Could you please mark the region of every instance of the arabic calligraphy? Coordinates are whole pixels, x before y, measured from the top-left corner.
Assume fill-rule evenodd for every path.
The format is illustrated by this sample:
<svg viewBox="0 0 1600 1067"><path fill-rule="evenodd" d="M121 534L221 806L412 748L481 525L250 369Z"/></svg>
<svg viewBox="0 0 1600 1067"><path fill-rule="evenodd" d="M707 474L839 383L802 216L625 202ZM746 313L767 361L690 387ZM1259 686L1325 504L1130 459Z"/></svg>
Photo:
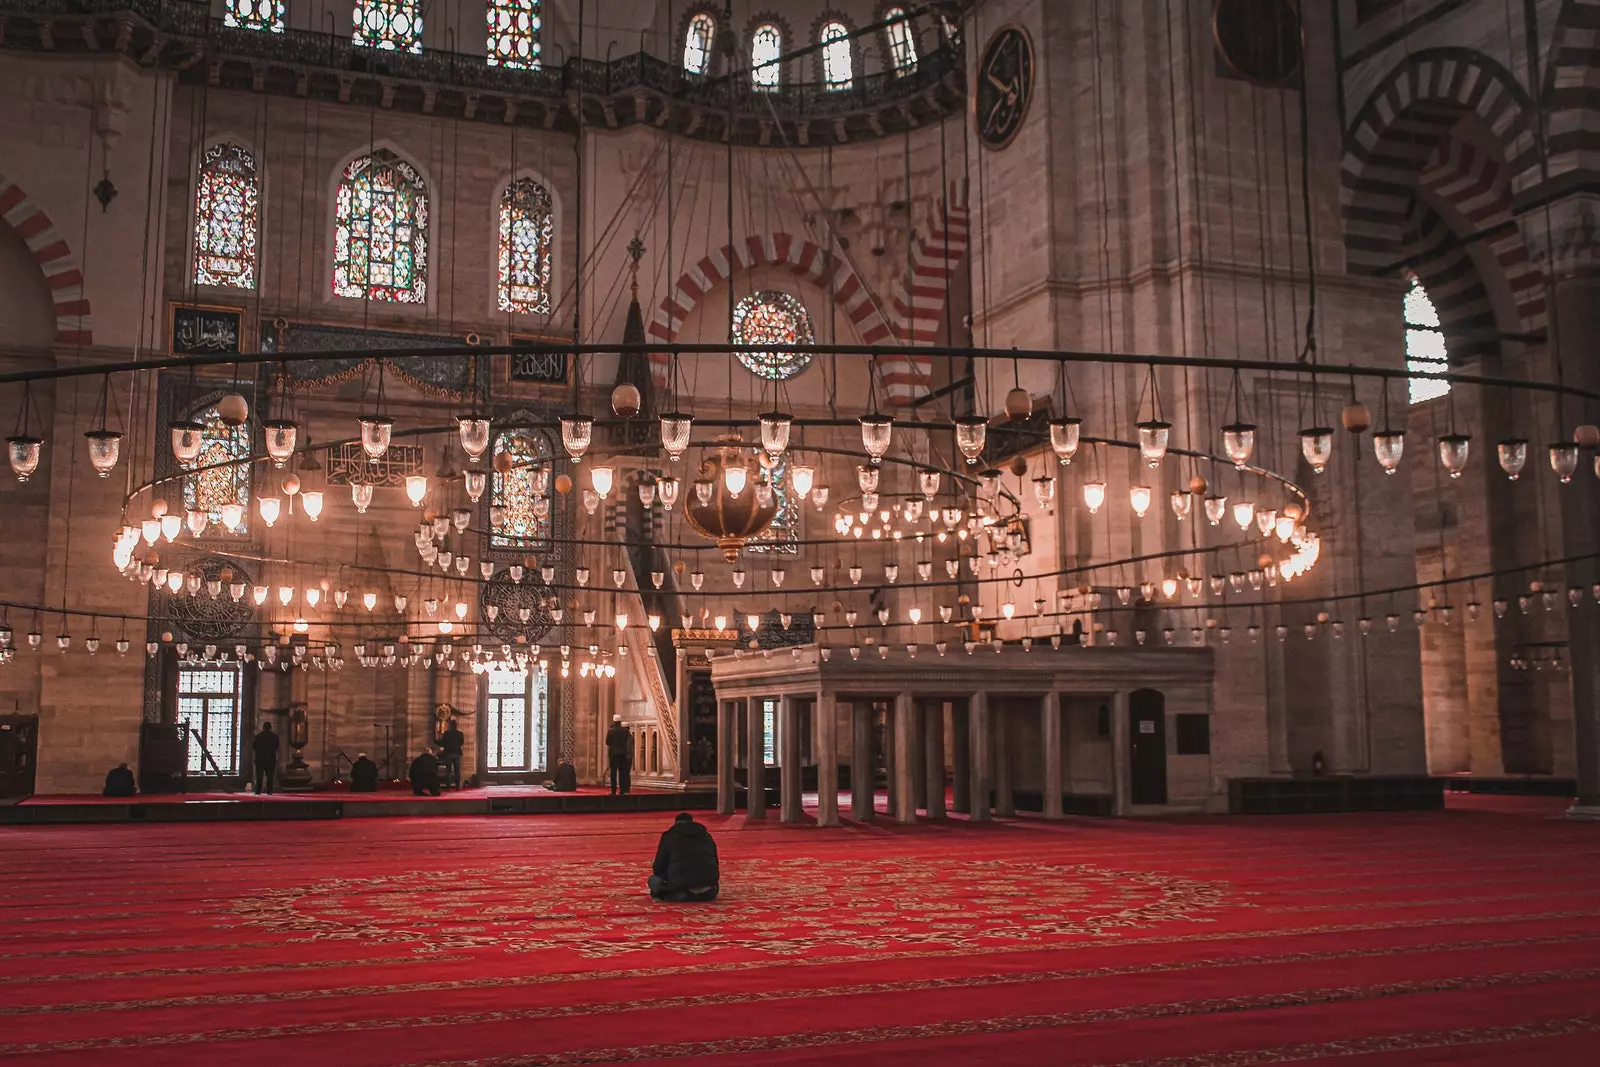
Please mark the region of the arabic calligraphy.
<svg viewBox="0 0 1600 1067"><path fill-rule="evenodd" d="M231 309L174 305L172 312L172 350L175 355L198 354L236 353L240 351L242 312Z"/></svg>

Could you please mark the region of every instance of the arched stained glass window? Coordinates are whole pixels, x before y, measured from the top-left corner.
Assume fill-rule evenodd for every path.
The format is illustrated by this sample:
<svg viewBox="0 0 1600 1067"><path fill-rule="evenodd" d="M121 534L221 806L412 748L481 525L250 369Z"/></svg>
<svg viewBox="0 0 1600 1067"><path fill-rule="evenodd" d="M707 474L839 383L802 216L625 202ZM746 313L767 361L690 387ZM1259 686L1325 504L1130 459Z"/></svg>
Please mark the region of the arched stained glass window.
<svg viewBox="0 0 1600 1067"><path fill-rule="evenodd" d="M490 514L491 547L527 550L537 549L549 538L550 530L551 446L544 434L535 430L512 430L497 435L494 445L494 468Z"/></svg>
<svg viewBox="0 0 1600 1067"><path fill-rule="evenodd" d="M1408 371L1443 372L1449 369L1447 348L1438 313L1420 280L1414 277L1404 299L1404 316L1406 327L1406 350ZM1424 378L1410 378L1409 383L1409 399L1413 404L1443 396L1450 391L1450 382Z"/></svg>
<svg viewBox="0 0 1600 1067"><path fill-rule="evenodd" d="M421 54L422 17L415 0L357 0L353 12L354 29L353 44L384 50L404 51Z"/></svg>
<svg viewBox="0 0 1600 1067"><path fill-rule="evenodd" d="M185 509L204 512L214 528L208 527L208 535L244 535L248 533L251 498L251 465L247 462L234 462L249 459L252 453L249 425L230 426L221 419L218 409L213 407L194 416L204 427L200 451L193 462L184 465L184 470L192 471L182 479L182 491ZM222 508L234 502L243 508L243 517L237 527L230 530L223 524Z"/></svg>
<svg viewBox="0 0 1600 1067"><path fill-rule="evenodd" d="M226 0L223 20L226 27L281 33L285 30L285 6L282 0Z"/></svg>
<svg viewBox="0 0 1600 1067"><path fill-rule="evenodd" d="M686 72L694 74L704 74L708 71L712 43L715 33L715 21L709 13L701 12L696 14L690 19L686 33L683 58L683 67Z"/></svg>
<svg viewBox="0 0 1600 1067"><path fill-rule="evenodd" d="M509 183L501 199L499 218L498 281L498 305L500 310L517 313L548 314L551 308L551 281L554 221L552 200L547 189L535 180L523 177Z"/></svg>
<svg viewBox="0 0 1600 1067"><path fill-rule="evenodd" d="M487 7L487 65L526 69L538 68L541 63L541 0L489 0Z"/></svg>
<svg viewBox="0 0 1600 1067"><path fill-rule="evenodd" d="M777 88L780 82L781 68L779 62L781 56L782 38L780 28L770 23L766 23L757 28L752 36L751 49L751 72L752 84L756 89L765 91Z"/></svg>
<svg viewBox="0 0 1600 1067"><path fill-rule="evenodd" d="M198 284L254 289L257 283L259 212L259 185L255 160L247 150L236 144L225 142L212 146L204 155L197 175L195 198L195 244L193 281Z"/></svg>
<svg viewBox="0 0 1600 1067"><path fill-rule="evenodd" d="M895 6L887 9L883 17L888 24L885 28L890 47L891 65L896 72L903 74L915 68L918 58L916 44L912 25L903 7Z"/></svg>
<svg viewBox="0 0 1600 1067"><path fill-rule="evenodd" d="M338 296L418 304L426 299L428 215L427 191L420 175L411 164L382 149L371 156L355 159L345 170L336 194L334 292Z"/></svg>
<svg viewBox="0 0 1600 1067"><path fill-rule="evenodd" d="M828 89L840 90L849 88L853 80L853 60L848 28L840 21L830 21L822 27L819 38L823 45L822 54L823 80Z"/></svg>
<svg viewBox="0 0 1600 1067"><path fill-rule="evenodd" d="M778 290L760 290L742 299L733 310L732 337L735 344L755 346L774 344L813 344L814 336L809 316L803 304L794 296ZM739 361L754 374L770 380L785 380L795 377L809 365L811 358L808 354L766 351L759 350L738 352Z"/></svg>

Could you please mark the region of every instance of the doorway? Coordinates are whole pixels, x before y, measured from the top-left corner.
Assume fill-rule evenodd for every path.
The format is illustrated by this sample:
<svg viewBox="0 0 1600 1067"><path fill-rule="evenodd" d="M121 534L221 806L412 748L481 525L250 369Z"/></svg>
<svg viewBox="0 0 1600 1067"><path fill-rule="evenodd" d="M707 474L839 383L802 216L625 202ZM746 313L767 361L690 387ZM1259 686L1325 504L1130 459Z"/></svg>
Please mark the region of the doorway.
<svg viewBox="0 0 1600 1067"><path fill-rule="evenodd" d="M1130 693L1129 707L1131 803L1137 805L1166 804L1167 794L1164 696L1159 690L1141 689Z"/></svg>
<svg viewBox="0 0 1600 1067"><path fill-rule="evenodd" d="M0 800L25 799L33 794L35 786L38 716L0 716Z"/></svg>

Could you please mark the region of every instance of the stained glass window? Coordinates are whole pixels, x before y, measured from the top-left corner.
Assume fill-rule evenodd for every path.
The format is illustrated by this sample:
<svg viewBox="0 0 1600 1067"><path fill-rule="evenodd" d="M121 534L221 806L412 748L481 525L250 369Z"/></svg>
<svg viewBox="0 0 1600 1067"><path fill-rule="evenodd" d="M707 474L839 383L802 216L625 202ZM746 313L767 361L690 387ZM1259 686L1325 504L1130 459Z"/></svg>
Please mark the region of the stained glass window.
<svg viewBox="0 0 1600 1067"><path fill-rule="evenodd" d="M742 299L735 307L732 324L732 337L735 344L757 346L765 344L812 344L814 339L810 318L803 304L791 294L775 290L760 290ZM754 350L738 352L739 361L754 374L770 380L787 380L801 373L812 359L808 354Z"/></svg>
<svg viewBox="0 0 1600 1067"><path fill-rule="evenodd" d="M224 15L224 25L228 27L282 33L285 29L285 6L282 0L225 0Z"/></svg>
<svg viewBox="0 0 1600 1067"><path fill-rule="evenodd" d="M549 314L551 306L551 271L554 214L550 195L546 188L531 178L517 178L509 184L501 199L499 221L498 289L500 310L520 313Z"/></svg>
<svg viewBox="0 0 1600 1067"><path fill-rule="evenodd" d="M694 15L690 20L686 34L683 59L683 66L686 72L694 74L704 74L708 70L712 42L715 32L715 22L710 14L702 12Z"/></svg>
<svg viewBox="0 0 1600 1067"><path fill-rule="evenodd" d="M538 68L541 63L541 6L539 0L489 0L487 7L487 65L527 69Z"/></svg>
<svg viewBox="0 0 1600 1067"><path fill-rule="evenodd" d="M747 554L756 555L779 554L798 554L798 530L799 514L789 482L787 457L783 457L768 475L772 482L778 510L771 524L760 536L748 540L745 549Z"/></svg>
<svg viewBox="0 0 1600 1067"><path fill-rule="evenodd" d="M771 90L778 87L780 80L781 32L775 25L768 23L757 28L753 34L751 46L751 76L754 87L759 90Z"/></svg>
<svg viewBox="0 0 1600 1067"><path fill-rule="evenodd" d="M259 217L259 185L254 157L240 145L225 142L212 146L204 155L197 175L195 199L195 224L194 283L252 289L256 287Z"/></svg>
<svg viewBox="0 0 1600 1067"><path fill-rule="evenodd" d="M248 534L251 494L251 466L247 461L253 452L250 431L247 425L231 426L222 421L217 409L213 407L194 417L205 427L200 450L193 462L185 465L185 469L194 472L183 477L182 488L185 509L204 512L214 528L208 528L208 534ZM243 506L243 517L238 527L230 531L223 525L221 509L230 502Z"/></svg>
<svg viewBox="0 0 1600 1067"><path fill-rule="evenodd" d="M822 53L823 79L829 89L847 89L851 86L853 78L851 45L847 28L842 22L832 21L823 26L819 37L823 44Z"/></svg>
<svg viewBox="0 0 1600 1067"><path fill-rule="evenodd" d="M912 25L903 7L896 6L887 9L884 13L884 20L888 23L885 28L890 47L891 64L895 71L902 74L914 68L918 58L916 44Z"/></svg>
<svg viewBox="0 0 1600 1067"><path fill-rule="evenodd" d="M491 545L498 548L531 549L548 538L550 531L550 443L543 433L533 430L515 430L499 434L494 445L495 456L491 513ZM510 468L502 474L501 467L508 463Z"/></svg>
<svg viewBox="0 0 1600 1067"><path fill-rule="evenodd" d="M1447 348L1438 313L1420 280L1414 277L1404 299L1407 365L1409 371L1442 372L1449 370ZM1450 382L1426 378L1410 378L1409 383L1409 399L1413 404L1443 396L1450 391Z"/></svg>
<svg viewBox="0 0 1600 1067"><path fill-rule="evenodd" d="M422 17L414 0L357 0L353 12L354 29L353 44L385 50L404 51L421 54Z"/></svg>
<svg viewBox="0 0 1600 1067"><path fill-rule="evenodd" d="M209 666L202 669L179 669L177 679L176 706L178 724L188 728L187 772L199 775L234 775L239 773L240 673L236 667Z"/></svg>
<svg viewBox="0 0 1600 1067"><path fill-rule="evenodd" d="M356 159L345 170L336 194L334 292L338 296L410 303L426 301L428 201L424 181L412 165L385 150Z"/></svg>

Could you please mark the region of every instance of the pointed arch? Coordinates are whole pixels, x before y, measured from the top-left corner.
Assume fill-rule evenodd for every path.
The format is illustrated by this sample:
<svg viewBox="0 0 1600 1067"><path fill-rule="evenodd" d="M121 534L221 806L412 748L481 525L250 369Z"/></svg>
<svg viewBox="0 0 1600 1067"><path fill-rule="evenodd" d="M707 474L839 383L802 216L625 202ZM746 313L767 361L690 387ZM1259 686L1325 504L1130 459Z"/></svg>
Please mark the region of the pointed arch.
<svg viewBox="0 0 1600 1067"><path fill-rule="evenodd" d="M55 341L59 344L93 344L90 304L85 292L83 275L79 259L46 212L18 185L0 172L0 219L23 239L51 290L56 326Z"/></svg>
<svg viewBox="0 0 1600 1067"><path fill-rule="evenodd" d="M431 235L430 184L420 169L406 155L382 142L346 161L335 178L332 205L333 256L332 289L335 296L403 303L426 303L427 293L429 239Z"/></svg>

